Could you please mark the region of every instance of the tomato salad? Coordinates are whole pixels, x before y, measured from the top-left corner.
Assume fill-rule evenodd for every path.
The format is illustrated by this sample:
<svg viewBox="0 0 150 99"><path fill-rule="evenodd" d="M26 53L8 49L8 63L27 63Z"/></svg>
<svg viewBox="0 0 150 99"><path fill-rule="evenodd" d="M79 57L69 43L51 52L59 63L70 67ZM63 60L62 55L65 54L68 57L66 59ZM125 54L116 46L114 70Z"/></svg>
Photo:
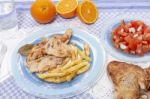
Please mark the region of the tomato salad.
<svg viewBox="0 0 150 99"><path fill-rule="evenodd" d="M150 26L149 26L142 21L138 20L132 20L129 22L125 22L123 19L121 23L117 28L115 28L112 32L112 39L114 47L118 49L121 49L123 52L135 55L143 56L146 53L150 52Z"/></svg>

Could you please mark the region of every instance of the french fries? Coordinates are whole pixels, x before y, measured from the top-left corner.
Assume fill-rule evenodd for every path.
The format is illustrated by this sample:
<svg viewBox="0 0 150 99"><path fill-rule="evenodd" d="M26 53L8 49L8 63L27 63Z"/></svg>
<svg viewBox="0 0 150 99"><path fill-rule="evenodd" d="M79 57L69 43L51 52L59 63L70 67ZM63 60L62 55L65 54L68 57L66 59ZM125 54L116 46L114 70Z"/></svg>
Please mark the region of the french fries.
<svg viewBox="0 0 150 99"><path fill-rule="evenodd" d="M90 54L90 48L88 44L86 42L84 45L84 51L86 56L89 56Z"/></svg>
<svg viewBox="0 0 150 99"><path fill-rule="evenodd" d="M42 79L50 77L61 77L65 75L65 73L60 73L57 72L53 73L44 73L46 74L42 73L38 73L37 76Z"/></svg>
<svg viewBox="0 0 150 99"><path fill-rule="evenodd" d="M72 50L73 49L71 52L72 57L71 55L72 59L72 60L76 60L77 58L77 48L72 45L71 46Z"/></svg>
<svg viewBox="0 0 150 99"><path fill-rule="evenodd" d="M76 73L70 73L69 75L61 77L57 77L53 78L55 77L49 78L44 79L45 81L55 83L61 83L67 81L71 81L76 75Z"/></svg>
<svg viewBox="0 0 150 99"><path fill-rule="evenodd" d="M69 63L62 67L63 70L71 67L74 65L78 64L78 63L82 62L82 59L77 59L79 60L75 60L70 63Z"/></svg>
<svg viewBox="0 0 150 99"><path fill-rule="evenodd" d="M64 66L64 64L61 66L49 71L45 73L37 73L37 75L39 78L44 80L48 82L56 83L60 83L68 81L70 81L77 75L81 74L89 70L90 66L90 64L91 58L89 57L90 53L89 45L88 44L84 44L84 51L83 51L78 48L74 46L71 46L74 48L74 52L72 52L73 56L72 54L71 59L67 59L68 61Z"/></svg>
<svg viewBox="0 0 150 99"><path fill-rule="evenodd" d="M77 72L78 75L83 73L87 71L89 69L90 65L89 63L88 65L87 65L83 67L79 70Z"/></svg>
<svg viewBox="0 0 150 99"><path fill-rule="evenodd" d="M91 60L92 59L88 56L86 56L84 52L79 49L78 48L78 52L81 57L86 60L90 62Z"/></svg>
<svg viewBox="0 0 150 99"><path fill-rule="evenodd" d="M66 78L64 77L60 78L47 78L43 80L45 81L55 83L61 83L66 81Z"/></svg>
<svg viewBox="0 0 150 99"><path fill-rule="evenodd" d="M73 73L69 73L71 74L67 76L66 79L67 81L71 81L76 75L76 73L74 71Z"/></svg>
<svg viewBox="0 0 150 99"><path fill-rule="evenodd" d="M76 65L66 70L67 73L76 72L81 68L89 64L87 63L89 62L83 62L81 63Z"/></svg>

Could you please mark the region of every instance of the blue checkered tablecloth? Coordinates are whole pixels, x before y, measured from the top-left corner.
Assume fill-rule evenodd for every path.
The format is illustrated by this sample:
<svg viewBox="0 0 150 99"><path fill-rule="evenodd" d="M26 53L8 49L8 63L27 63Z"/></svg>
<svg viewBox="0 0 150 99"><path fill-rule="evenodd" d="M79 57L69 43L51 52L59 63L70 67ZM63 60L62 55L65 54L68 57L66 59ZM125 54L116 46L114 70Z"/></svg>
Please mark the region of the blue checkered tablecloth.
<svg viewBox="0 0 150 99"><path fill-rule="evenodd" d="M15 79L14 81L13 77L10 76L10 77L1 84L0 89L0 99L42 99L35 96L29 94L25 92L17 86L16 87ZM70 98L71 99L93 99L93 98L89 93L86 93L82 94L82 95Z"/></svg>
<svg viewBox="0 0 150 99"><path fill-rule="evenodd" d="M150 19L150 7L145 6L141 5L143 6L140 5L141 8L136 7L134 8L133 6L118 8L107 6L107 7L104 5L100 7L99 8L99 17L98 21L94 24L90 25L87 25L83 23L76 17L72 19L64 19L59 16L57 16L56 20L52 23L50 24L60 24L65 23L62 25L71 26L76 26L85 28L90 33L100 38L101 30L102 30L104 25L106 25L107 22L113 20L113 18L121 16L129 16L127 17L134 16L138 16L144 18ZM82 94L68 99L112 99L113 95L112 92L113 94L112 86L111 86L107 77L107 76L106 72L103 77L94 87ZM29 94L25 92L17 86L12 76L10 75L7 79L0 83L0 99L40 99L40 98ZM18 26L19 30L23 29L24 34L27 35L31 33L37 29L42 27L43 26L39 24L34 21L30 15L29 11L27 9L23 9L23 7L21 10L17 10ZM135 5L134 6L137 4L135 3L131 5ZM20 35L22 35L21 33ZM107 8L108 7L108 10Z"/></svg>

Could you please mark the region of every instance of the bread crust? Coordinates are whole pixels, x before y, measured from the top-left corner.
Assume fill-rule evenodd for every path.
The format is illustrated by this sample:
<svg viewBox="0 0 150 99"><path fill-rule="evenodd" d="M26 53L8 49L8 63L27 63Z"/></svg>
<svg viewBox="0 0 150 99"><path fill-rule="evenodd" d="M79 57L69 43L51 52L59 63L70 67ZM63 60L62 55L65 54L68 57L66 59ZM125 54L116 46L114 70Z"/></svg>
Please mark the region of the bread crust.
<svg viewBox="0 0 150 99"><path fill-rule="evenodd" d="M123 62L113 61L108 64L107 69L108 73L112 80L114 85L115 91L116 96L115 94L116 99L140 99L141 93L140 95L140 91L141 89L145 90L148 90L150 86L150 68L144 69L136 65L130 64Z"/></svg>

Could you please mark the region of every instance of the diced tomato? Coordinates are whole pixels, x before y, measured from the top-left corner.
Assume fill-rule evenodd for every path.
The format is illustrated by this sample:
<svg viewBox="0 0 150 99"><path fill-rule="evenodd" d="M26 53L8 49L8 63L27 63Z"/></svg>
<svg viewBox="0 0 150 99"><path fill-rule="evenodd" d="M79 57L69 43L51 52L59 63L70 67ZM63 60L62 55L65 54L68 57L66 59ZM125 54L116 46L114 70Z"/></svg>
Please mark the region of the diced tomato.
<svg viewBox="0 0 150 99"><path fill-rule="evenodd" d="M137 48L137 44L140 42L138 40L134 39L130 36L129 36L125 38L125 40L128 44L129 49L134 50Z"/></svg>
<svg viewBox="0 0 150 99"><path fill-rule="evenodd" d="M141 56L145 55L144 54L142 48L142 44L138 44L137 46L136 53Z"/></svg>
<svg viewBox="0 0 150 99"><path fill-rule="evenodd" d="M120 42L120 39L117 39L113 42L118 43Z"/></svg>
<svg viewBox="0 0 150 99"><path fill-rule="evenodd" d="M138 26L144 26L145 25L143 21L137 20L136 22Z"/></svg>
<svg viewBox="0 0 150 99"><path fill-rule="evenodd" d="M146 33L144 32L148 26L146 25L145 24L142 28L141 33L142 31L142 34Z"/></svg>
<svg viewBox="0 0 150 99"><path fill-rule="evenodd" d="M123 31L126 24L124 20L122 20L120 26L120 30L123 29Z"/></svg>
<svg viewBox="0 0 150 99"><path fill-rule="evenodd" d="M138 42L132 39L129 43L128 47L133 50L135 50L137 47Z"/></svg>
<svg viewBox="0 0 150 99"><path fill-rule="evenodd" d="M120 26L118 26L114 31L115 34L119 34L117 33L121 31L121 29L124 29Z"/></svg>
<svg viewBox="0 0 150 99"><path fill-rule="evenodd" d="M137 29L139 25L138 26L137 21L131 20L131 23L134 28Z"/></svg>
<svg viewBox="0 0 150 99"><path fill-rule="evenodd" d="M121 21L121 25L123 28L126 24L124 20Z"/></svg>
<svg viewBox="0 0 150 99"><path fill-rule="evenodd" d="M122 25L120 25L112 31L112 34L117 35L118 33L119 31L120 33L123 28Z"/></svg>
<svg viewBox="0 0 150 99"><path fill-rule="evenodd" d="M137 29L139 26L142 26L143 29L145 26L144 22L139 20L136 21L132 20L131 23L133 27Z"/></svg>
<svg viewBox="0 0 150 99"><path fill-rule="evenodd" d="M132 26L132 24L131 23L127 23L125 26L128 28L131 28Z"/></svg>
<svg viewBox="0 0 150 99"><path fill-rule="evenodd" d="M117 33L117 29L114 29L112 32L113 35L116 35Z"/></svg>
<svg viewBox="0 0 150 99"><path fill-rule="evenodd" d="M115 29L114 29L112 33L112 37L114 45L115 48L123 50L123 52L127 53L136 54L143 57L144 53L150 52L150 27L145 24L144 23L144 22L139 20L137 21L132 20L131 22L127 23L126 24L124 20L122 20L121 24Z"/></svg>
<svg viewBox="0 0 150 99"><path fill-rule="evenodd" d="M150 27L146 27L146 30L145 28L144 33L150 33Z"/></svg>
<svg viewBox="0 0 150 99"><path fill-rule="evenodd" d="M118 32L118 35L123 36L123 37L128 36L128 33L124 32Z"/></svg>
<svg viewBox="0 0 150 99"><path fill-rule="evenodd" d="M143 39L142 35L139 35L139 36L134 39L136 39L140 41L144 40Z"/></svg>
<svg viewBox="0 0 150 99"><path fill-rule="evenodd" d="M125 32L129 32L129 28L133 27L132 26L132 24L131 23L127 23L124 28L125 30Z"/></svg>
<svg viewBox="0 0 150 99"><path fill-rule="evenodd" d="M144 45L143 44L142 49L144 53L150 52L150 44L146 45Z"/></svg>
<svg viewBox="0 0 150 99"><path fill-rule="evenodd" d="M136 33L135 33L133 36L133 38L136 38L140 35Z"/></svg>
<svg viewBox="0 0 150 99"><path fill-rule="evenodd" d="M142 38L143 36L143 40L145 40L149 41L150 39L150 34L146 33L147 34L143 34Z"/></svg>
<svg viewBox="0 0 150 99"><path fill-rule="evenodd" d="M119 47L119 43L114 43L114 47L118 49Z"/></svg>
<svg viewBox="0 0 150 99"><path fill-rule="evenodd" d="M129 35L123 39L127 42L128 42L133 38Z"/></svg>
<svg viewBox="0 0 150 99"><path fill-rule="evenodd" d="M128 54L129 53L129 49L127 48L128 49L124 49L123 51Z"/></svg>
<svg viewBox="0 0 150 99"><path fill-rule="evenodd" d="M120 37L119 40L120 38L120 42L124 41L124 37Z"/></svg>
<svg viewBox="0 0 150 99"><path fill-rule="evenodd" d="M116 37L116 35L113 35L112 38L113 41L115 41Z"/></svg>
<svg viewBox="0 0 150 99"><path fill-rule="evenodd" d="M146 41L142 41L142 44L147 45L149 43Z"/></svg>
<svg viewBox="0 0 150 99"><path fill-rule="evenodd" d="M138 31L140 32L136 32L136 34L141 35L142 33L142 31Z"/></svg>
<svg viewBox="0 0 150 99"><path fill-rule="evenodd" d="M127 45L127 42L124 41L120 43L123 43L121 44Z"/></svg>
<svg viewBox="0 0 150 99"><path fill-rule="evenodd" d="M120 41L119 38L119 36L118 35L114 35L113 37L113 41L116 42L116 41Z"/></svg>
<svg viewBox="0 0 150 99"><path fill-rule="evenodd" d="M136 54L135 50L130 50L131 55L132 54Z"/></svg>

